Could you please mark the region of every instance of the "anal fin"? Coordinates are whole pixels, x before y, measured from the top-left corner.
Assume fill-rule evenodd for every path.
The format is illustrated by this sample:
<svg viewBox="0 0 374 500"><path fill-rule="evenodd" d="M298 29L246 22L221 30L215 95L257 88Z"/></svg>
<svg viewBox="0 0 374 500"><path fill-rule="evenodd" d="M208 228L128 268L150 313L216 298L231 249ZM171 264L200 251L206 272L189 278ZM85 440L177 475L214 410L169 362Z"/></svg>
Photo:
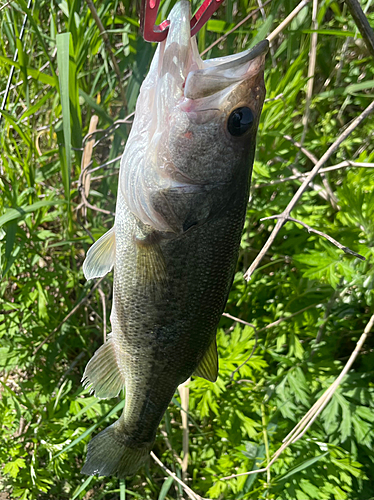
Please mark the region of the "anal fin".
<svg viewBox="0 0 374 500"><path fill-rule="evenodd" d="M82 380L82 385L86 388L90 388L91 392L94 392L96 397L103 399L107 399L116 397L124 386L125 381L117 362L113 339L110 338L107 342L98 349L86 366Z"/></svg>
<svg viewBox="0 0 374 500"><path fill-rule="evenodd" d="M204 355L193 375L201 377L209 381L214 382L217 380L218 374L218 358L216 338L215 338Z"/></svg>
<svg viewBox="0 0 374 500"><path fill-rule="evenodd" d="M97 240L89 249L87 253L86 258L83 264L83 273L87 280L105 276L112 268L114 264L116 248L115 243L115 225L113 227Z"/></svg>

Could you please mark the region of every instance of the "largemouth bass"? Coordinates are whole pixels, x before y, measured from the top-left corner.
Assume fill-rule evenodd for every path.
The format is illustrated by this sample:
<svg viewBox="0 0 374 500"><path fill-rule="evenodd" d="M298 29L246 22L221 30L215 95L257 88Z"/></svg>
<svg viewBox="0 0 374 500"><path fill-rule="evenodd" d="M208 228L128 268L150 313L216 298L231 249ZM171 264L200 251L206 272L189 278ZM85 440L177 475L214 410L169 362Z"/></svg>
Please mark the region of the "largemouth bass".
<svg viewBox="0 0 374 500"><path fill-rule="evenodd" d="M83 473L124 477L135 473L147 458L154 442L157 428L177 387L193 374L215 382L218 370L216 328L224 309L235 270L249 193L250 176L254 157L256 133L265 94L263 75L268 42L262 41L252 49L237 55L202 61L199 55L195 38L190 37L190 3L182 0L172 9L167 39L159 44L138 98L134 121L121 162L117 203L114 226L89 249L83 268L87 279L103 276L114 267L113 302L111 317L112 331L107 342L97 351L84 370L83 385L92 389L98 398L113 398L125 389L125 408L120 418L90 441Z"/></svg>

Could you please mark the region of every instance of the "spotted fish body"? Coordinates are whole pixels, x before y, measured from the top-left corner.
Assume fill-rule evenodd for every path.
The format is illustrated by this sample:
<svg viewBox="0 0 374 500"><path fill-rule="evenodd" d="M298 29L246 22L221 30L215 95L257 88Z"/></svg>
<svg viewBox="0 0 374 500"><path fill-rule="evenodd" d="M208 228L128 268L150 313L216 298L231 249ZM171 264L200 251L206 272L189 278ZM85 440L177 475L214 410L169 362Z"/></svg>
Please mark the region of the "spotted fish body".
<svg viewBox="0 0 374 500"><path fill-rule="evenodd" d="M84 385L91 388L99 398L116 397L124 387L126 397L124 411L118 420L91 440L82 473L124 477L135 473L146 459L152 447L159 423L177 387L193 374L213 381L217 378L218 364L215 336L218 322L225 306L235 269L248 198L249 184L255 149L255 139L264 97L263 68L268 45L267 40L238 55L204 61L199 56L195 38L190 38L190 3L182 0L171 11L169 32L166 41L160 43L140 92L133 125L121 162L115 226L90 248L84 264L86 279L103 276L114 266L113 304L111 316L112 331L107 342L98 350L88 364L83 377Z"/></svg>

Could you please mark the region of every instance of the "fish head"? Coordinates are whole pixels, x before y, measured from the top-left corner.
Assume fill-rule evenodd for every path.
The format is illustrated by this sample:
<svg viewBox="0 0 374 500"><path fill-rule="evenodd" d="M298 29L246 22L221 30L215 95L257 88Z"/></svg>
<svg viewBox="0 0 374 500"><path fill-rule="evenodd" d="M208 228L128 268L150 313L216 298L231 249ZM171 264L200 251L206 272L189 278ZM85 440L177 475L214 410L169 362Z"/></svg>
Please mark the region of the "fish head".
<svg viewBox="0 0 374 500"><path fill-rule="evenodd" d="M267 40L261 42L253 48L242 53L203 61L199 55L196 39L190 35L190 1L182 0L173 7L169 17L170 24L167 39L159 44L148 75L143 83L137 104L134 122L122 161L122 191L130 209L143 223L167 232L170 228L151 206L152 191L171 188L175 189L187 186L226 185L247 184L252 166L255 148L255 141L260 115L265 95L264 74L264 63L269 44Z"/></svg>
<svg viewBox="0 0 374 500"><path fill-rule="evenodd" d="M263 41L250 50L237 55L204 61L202 69L192 70L188 73L183 91L183 97L176 106L171 122L169 141L169 149L177 170L194 181L223 183L242 182L243 177L249 178L249 168L253 161L257 129L265 95L264 74L264 61L269 42Z"/></svg>

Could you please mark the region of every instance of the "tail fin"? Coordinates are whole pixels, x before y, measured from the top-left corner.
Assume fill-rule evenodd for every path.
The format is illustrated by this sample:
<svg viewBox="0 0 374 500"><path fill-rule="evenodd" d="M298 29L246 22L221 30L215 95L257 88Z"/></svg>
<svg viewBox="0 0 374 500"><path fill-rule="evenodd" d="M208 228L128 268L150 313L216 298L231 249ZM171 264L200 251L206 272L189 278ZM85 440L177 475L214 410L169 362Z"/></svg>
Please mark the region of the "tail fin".
<svg viewBox="0 0 374 500"><path fill-rule="evenodd" d="M137 446L131 442L130 438L120 431L123 426L120 418L113 424L101 432L89 442L86 461L81 471L84 474L91 475L108 476L115 475L120 478L128 476L134 475L140 467L146 460L154 443L147 443Z"/></svg>

